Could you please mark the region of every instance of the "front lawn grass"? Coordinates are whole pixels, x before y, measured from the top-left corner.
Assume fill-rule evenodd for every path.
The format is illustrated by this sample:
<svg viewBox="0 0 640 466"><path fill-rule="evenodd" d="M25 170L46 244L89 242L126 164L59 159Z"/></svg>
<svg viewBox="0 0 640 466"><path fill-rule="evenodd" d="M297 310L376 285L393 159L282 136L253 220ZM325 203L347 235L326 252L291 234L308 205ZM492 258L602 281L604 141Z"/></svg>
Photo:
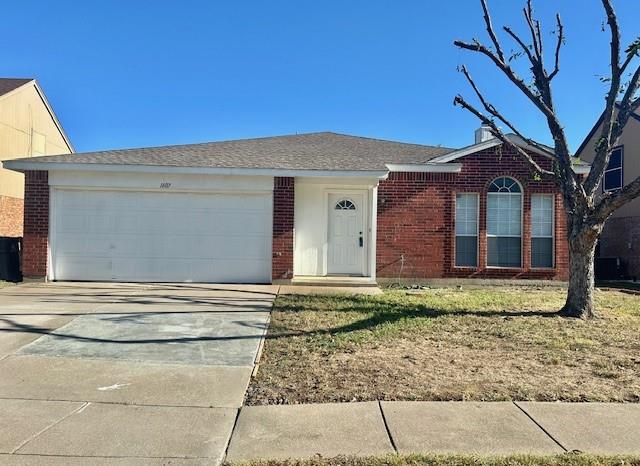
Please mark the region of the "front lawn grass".
<svg viewBox="0 0 640 466"><path fill-rule="evenodd" d="M391 455L380 457L365 457L361 458L349 457L325 458L316 458L304 460L270 461L265 460L242 463L233 463L237 466L356 466L625 466L640 465L640 457L618 456L597 456L570 453L562 455L542 456L516 455L506 456L437 455Z"/></svg>
<svg viewBox="0 0 640 466"><path fill-rule="evenodd" d="M601 318L591 321L563 318L554 313L564 302L566 290L527 287L515 288L486 287L481 289L431 289L420 294L404 291L388 291L378 296L279 296L275 303L267 339L257 375L252 381L247 396L247 404L301 403L382 400L441 400L640 401L640 295L622 290L596 291L596 299Z"/></svg>

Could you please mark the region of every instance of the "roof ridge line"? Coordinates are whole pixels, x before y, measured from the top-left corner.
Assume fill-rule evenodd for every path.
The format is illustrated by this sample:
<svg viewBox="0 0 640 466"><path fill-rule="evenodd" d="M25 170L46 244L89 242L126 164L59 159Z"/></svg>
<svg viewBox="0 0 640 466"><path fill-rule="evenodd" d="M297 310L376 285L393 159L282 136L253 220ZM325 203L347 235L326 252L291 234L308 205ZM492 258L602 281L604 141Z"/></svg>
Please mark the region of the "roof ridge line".
<svg viewBox="0 0 640 466"><path fill-rule="evenodd" d="M366 136L356 135L331 131L327 131L323 133L328 133L337 135L375 141L392 143L409 145L423 147L444 149L454 151L459 149L446 146L438 145L431 145L418 143L379 138Z"/></svg>

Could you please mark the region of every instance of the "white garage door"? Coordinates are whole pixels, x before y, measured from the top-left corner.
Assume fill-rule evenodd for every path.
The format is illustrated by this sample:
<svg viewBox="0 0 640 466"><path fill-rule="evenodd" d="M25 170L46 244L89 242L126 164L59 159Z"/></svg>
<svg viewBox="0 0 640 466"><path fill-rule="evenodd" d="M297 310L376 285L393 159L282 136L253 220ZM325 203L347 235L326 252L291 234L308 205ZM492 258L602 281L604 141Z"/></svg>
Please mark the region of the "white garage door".
<svg viewBox="0 0 640 466"><path fill-rule="evenodd" d="M214 194L154 192L58 190L54 191L52 236L51 241L54 280L132 281L153 282L189 282L265 283L271 280L272 197L268 194Z"/></svg>

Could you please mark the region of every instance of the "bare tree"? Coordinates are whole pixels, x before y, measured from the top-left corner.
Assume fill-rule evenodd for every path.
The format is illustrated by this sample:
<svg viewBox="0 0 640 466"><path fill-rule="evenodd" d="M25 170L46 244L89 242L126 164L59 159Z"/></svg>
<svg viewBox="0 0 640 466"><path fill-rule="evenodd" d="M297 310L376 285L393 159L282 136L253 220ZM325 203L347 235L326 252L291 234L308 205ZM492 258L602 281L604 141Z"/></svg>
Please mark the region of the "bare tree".
<svg viewBox="0 0 640 466"><path fill-rule="evenodd" d="M570 275L567 301L560 313L573 317L590 318L596 315L593 296L595 247L606 221L616 209L640 195L640 177L618 191L601 194L598 189L611 154L631 114L640 107L640 67L635 59L640 55L640 36L623 51L621 60L620 29L611 0L601 0L606 16L611 37L610 52L610 76L602 80L609 84L595 156L588 176L577 175L572 168L572 159L564 129L555 107L551 83L560 71L560 53L565 40L565 32L560 16L556 14L555 42L550 70L546 64L541 23L534 17L532 3L528 0L523 11L530 39L524 40L509 27L503 27L504 33L514 41L518 51L506 56L502 45L495 32L486 0L480 0L484 15L484 21L491 45L485 45L476 39L468 42L458 40L453 43L458 47L485 56L515 85L544 116L554 143L551 148L524 136L515 125L491 104L481 92L466 67L462 66L461 70L480 102L478 106L472 105L460 95L455 96L454 104L468 110L489 127L493 135L516 151L539 176L553 179L561 191L567 219L570 265ZM513 142L497 125L503 125L536 149L553 157L553 169L543 169L529 153ZM526 58L533 82L527 83L512 67L513 60L520 57ZM629 72L633 64L635 71Z"/></svg>

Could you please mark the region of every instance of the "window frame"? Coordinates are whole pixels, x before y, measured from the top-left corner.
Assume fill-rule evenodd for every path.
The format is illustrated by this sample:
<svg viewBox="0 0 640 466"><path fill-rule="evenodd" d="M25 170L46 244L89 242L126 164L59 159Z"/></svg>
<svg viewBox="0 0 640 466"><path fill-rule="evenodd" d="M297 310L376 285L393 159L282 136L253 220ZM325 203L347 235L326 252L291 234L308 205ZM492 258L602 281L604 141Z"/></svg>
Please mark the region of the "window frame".
<svg viewBox="0 0 640 466"><path fill-rule="evenodd" d="M556 249L555 251L556 243L556 218L555 195L550 193L531 193L530 198L531 207L530 212L532 218L533 210L533 197L536 196L551 198L552 212L551 222L551 245L552 259L550 267L533 267L533 238L550 238L545 236L533 236L533 219L531 218L530 223L531 232L530 233L530 252L531 270L552 270L556 268Z"/></svg>
<svg viewBox="0 0 640 466"><path fill-rule="evenodd" d="M356 203L351 200L352 199L347 198L343 198L338 201L334 206L334 210L341 211L354 211L358 210Z"/></svg>
<svg viewBox="0 0 640 466"><path fill-rule="evenodd" d="M455 192L454 220L453 233L454 238L453 245L453 266L457 269L478 269L480 260L480 240L479 236L480 228L480 192L468 192ZM476 232L475 236L476 240L476 263L474 266L462 265L457 265L456 258L457 253L456 248L457 238L458 236L465 237L474 237L471 235L458 235L456 231L457 223L457 204L458 206L457 197L459 195L474 195L476 202Z"/></svg>
<svg viewBox="0 0 640 466"><path fill-rule="evenodd" d="M611 149L611 153L618 150L620 151L620 167L618 168L610 169L608 168L610 161L605 168L603 172L602 182L601 185L602 189L602 193L606 193L618 191L624 187L624 145L619 145ZM620 187L606 189L605 186L606 180L606 176L607 172L615 171L620 170Z"/></svg>
<svg viewBox="0 0 640 466"><path fill-rule="evenodd" d="M522 270L524 265L524 203L525 191L523 185L514 177L507 175L502 175L492 179L487 188L486 197L485 220L486 252L485 250L486 269L517 270ZM488 216L489 208L489 199L490 195L516 196L520 196L520 236L506 235L501 236L489 234ZM520 266L511 266L489 265L489 238L501 238L499 237L512 238L520 238ZM515 193L509 192L490 192L489 190L492 184L500 178L508 178L514 181L520 187L520 192Z"/></svg>

